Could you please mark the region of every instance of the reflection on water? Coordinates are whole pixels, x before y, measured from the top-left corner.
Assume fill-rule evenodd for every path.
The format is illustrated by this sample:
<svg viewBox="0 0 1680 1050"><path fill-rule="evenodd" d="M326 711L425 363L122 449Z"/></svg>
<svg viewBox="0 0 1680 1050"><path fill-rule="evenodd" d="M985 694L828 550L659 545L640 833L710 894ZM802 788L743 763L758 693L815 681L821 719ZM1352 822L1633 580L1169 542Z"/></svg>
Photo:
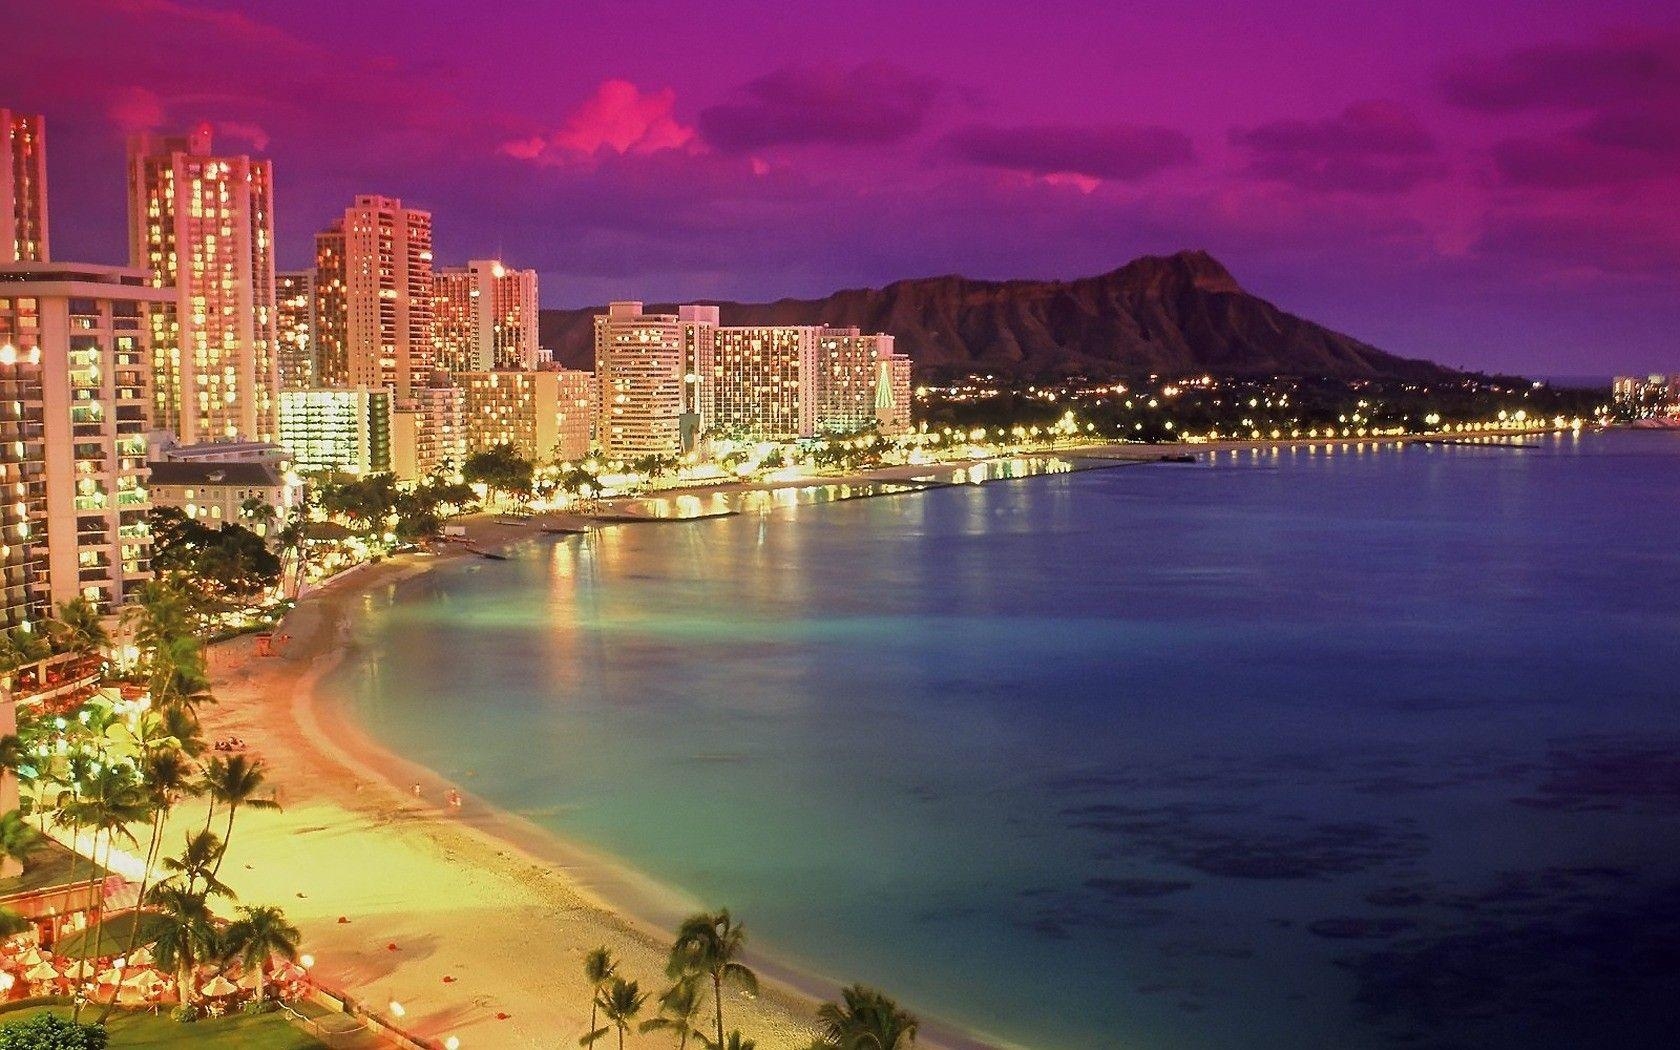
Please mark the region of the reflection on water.
<svg viewBox="0 0 1680 1050"><path fill-rule="evenodd" d="M611 500L603 511L608 518L640 518L664 520L689 520L824 504L844 500L914 493L934 487L1024 478L1115 466L1113 462L1045 456L1029 456L985 461L969 465L932 467L909 478L894 480L867 480L781 485L769 489L730 490Z"/></svg>
<svg viewBox="0 0 1680 1050"><path fill-rule="evenodd" d="M833 500L859 486L818 485L758 497L771 512L534 541L510 562L445 565L363 624L371 656L339 677L372 732L492 800L622 857L689 895L746 915L756 945L835 977L889 987L918 1011L1051 1050L1459 1047L1499 1050L1666 1047L1680 1024L1680 724L1672 659L1680 624L1679 435L1590 435L1531 448L1346 446L1212 455L1196 466L1063 473L1019 484L967 485L948 467L899 484L930 486L911 498Z"/></svg>

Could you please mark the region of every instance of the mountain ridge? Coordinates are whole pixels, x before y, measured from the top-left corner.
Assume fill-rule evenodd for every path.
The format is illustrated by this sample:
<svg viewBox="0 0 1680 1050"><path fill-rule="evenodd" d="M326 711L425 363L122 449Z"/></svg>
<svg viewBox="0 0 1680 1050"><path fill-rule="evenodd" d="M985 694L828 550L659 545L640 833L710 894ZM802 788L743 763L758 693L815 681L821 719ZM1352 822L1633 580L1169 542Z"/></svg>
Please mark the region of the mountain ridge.
<svg viewBox="0 0 1680 1050"><path fill-rule="evenodd" d="M1113 376L1144 374L1295 375L1349 379L1439 380L1463 373L1432 362L1401 357L1288 312L1244 290L1227 268L1205 250L1187 250L1164 256L1143 256L1107 273L1068 280L978 280L956 275L901 279L879 288L845 289L820 299L785 298L766 303L694 300L718 307L727 325L820 324L894 334L898 351L911 357L920 374L990 371L1018 378L1043 378L1074 374ZM602 309L541 310L540 335L561 365L592 368L592 317ZM656 304L649 310L674 313L674 304Z"/></svg>

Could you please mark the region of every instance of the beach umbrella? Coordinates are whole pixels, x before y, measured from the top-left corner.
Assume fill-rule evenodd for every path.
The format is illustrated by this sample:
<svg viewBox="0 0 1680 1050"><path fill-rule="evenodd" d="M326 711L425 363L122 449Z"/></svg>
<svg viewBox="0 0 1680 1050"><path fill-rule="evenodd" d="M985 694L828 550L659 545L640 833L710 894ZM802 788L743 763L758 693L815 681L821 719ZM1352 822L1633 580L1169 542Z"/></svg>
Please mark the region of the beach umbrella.
<svg viewBox="0 0 1680 1050"><path fill-rule="evenodd" d="M259 971L254 969L243 974L239 979L237 983L238 987L247 990L255 990L258 986L261 979Z"/></svg>
<svg viewBox="0 0 1680 1050"><path fill-rule="evenodd" d="M82 980L92 977L97 973L97 966L89 960L84 959L71 964L65 971L63 975L68 978Z"/></svg>
<svg viewBox="0 0 1680 1050"><path fill-rule="evenodd" d="M25 979L32 982L45 982L59 978L59 974L49 961L42 959L24 974Z"/></svg>
<svg viewBox="0 0 1680 1050"><path fill-rule="evenodd" d="M237 986L219 974L200 985L201 994L212 997L219 997L233 994L239 990Z"/></svg>
<svg viewBox="0 0 1680 1050"><path fill-rule="evenodd" d="M162 979L152 970L140 970L126 977L122 983L124 987L133 988L143 988L157 984Z"/></svg>
<svg viewBox="0 0 1680 1050"><path fill-rule="evenodd" d="M271 979L282 984L299 981L307 977L308 971L294 963L288 962L271 975Z"/></svg>
<svg viewBox="0 0 1680 1050"><path fill-rule="evenodd" d="M142 946L135 951L128 957L131 964L138 966L148 966L152 964L154 960L152 953L147 947Z"/></svg>
<svg viewBox="0 0 1680 1050"><path fill-rule="evenodd" d="M32 967L37 965L42 962L44 957L37 947L32 947L18 959L19 964L26 967Z"/></svg>
<svg viewBox="0 0 1680 1050"><path fill-rule="evenodd" d="M98 975L98 983L102 985L115 985L119 983L122 978L121 972L114 967L105 970Z"/></svg>

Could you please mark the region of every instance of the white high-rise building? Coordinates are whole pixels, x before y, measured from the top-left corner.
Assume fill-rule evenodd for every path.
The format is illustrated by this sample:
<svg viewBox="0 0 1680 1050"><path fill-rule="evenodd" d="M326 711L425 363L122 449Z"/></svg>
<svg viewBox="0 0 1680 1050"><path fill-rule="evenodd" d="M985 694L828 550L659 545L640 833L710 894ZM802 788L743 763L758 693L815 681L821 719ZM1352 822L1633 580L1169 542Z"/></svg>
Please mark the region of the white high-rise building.
<svg viewBox="0 0 1680 1050"><path fill-rule="evenodd" d="M534 369L538 363L538 282L536 270L510 268L495 260L472 260L465 266L436 269L433 332L437 366L451 373Z"/></svg>
<svg viewBox="0 0 1680 1050"><path fill-rule="evenodd" d="M170 289L152 287L144 271L91 264L16 263L0 265L0 483L7 496L0 509L0 572L3 576L0 629L36 620L60 603L85 597L103 614L114 615L139 583L150 578L150 557L147 432L151 314L171 314L176 297Z"/></svg>
<svg viewBox="0 0 1680 1050"><path fill-rule="evenodd" d="M280 272L276 276L278 367L281 388L300 389L315 385L316 309L315 274L313 270Z"/></svg>
<svg viewBox="0 0 1680 1050"><path fill-rule="evenodd" d="M685 351L684 320L676 314L646 314L640 301L611 302L606 314L594 318L595 373L600 392L597 438L605 456L625 460L648 456L676 456L691 446L698 419L688 410Z"/></svg>
<svg viewBox="0 0 1680 1050"><path fill-rule="evenodd" d="M129 221L131 265L144 270L155 287L173 287L177 306L167 321L173 328L153 332L153 425L174 432L183 444L238 437L271 442L278 434L277 392L279 387L272 204L272 167L269 161L213 153L210 127L203 125L181 137L134 136L129 143Z"/></svg>

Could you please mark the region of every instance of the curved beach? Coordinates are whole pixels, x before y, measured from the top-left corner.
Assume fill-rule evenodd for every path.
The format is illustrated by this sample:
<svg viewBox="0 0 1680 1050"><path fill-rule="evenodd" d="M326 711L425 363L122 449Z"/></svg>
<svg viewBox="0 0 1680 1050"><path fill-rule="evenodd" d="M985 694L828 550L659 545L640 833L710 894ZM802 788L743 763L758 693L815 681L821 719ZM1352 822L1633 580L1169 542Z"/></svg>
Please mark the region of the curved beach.
<svg viewBox="0 0 1680 1050"><path fill-rule="evenodd" d="M698 908L629 871L467 797L458 809L445 801L452 786L369 740L316 684L356 647L349 624L358 603L439 561L411 555L362 570L302 600L280 630L287 638L274 657L259 657L244 638L218 647L211 662L220 704L204 713L208 737L240 736L263 759L284 808L281 812L248 811L238 822L224 875L243 901L278 904L302 930L319 979L427 1040L457 1036L464 1047L570 1046L588 1028L591 993L582 976L583 953L605 943L620 960L620 973L658 991L670 935L656 923ZM766 977L759 996L729 993L724 1020L770 1050L808 1045L816 1001L756 959ZM483 522L474 537L487 544L514 538Z"/></svg>

